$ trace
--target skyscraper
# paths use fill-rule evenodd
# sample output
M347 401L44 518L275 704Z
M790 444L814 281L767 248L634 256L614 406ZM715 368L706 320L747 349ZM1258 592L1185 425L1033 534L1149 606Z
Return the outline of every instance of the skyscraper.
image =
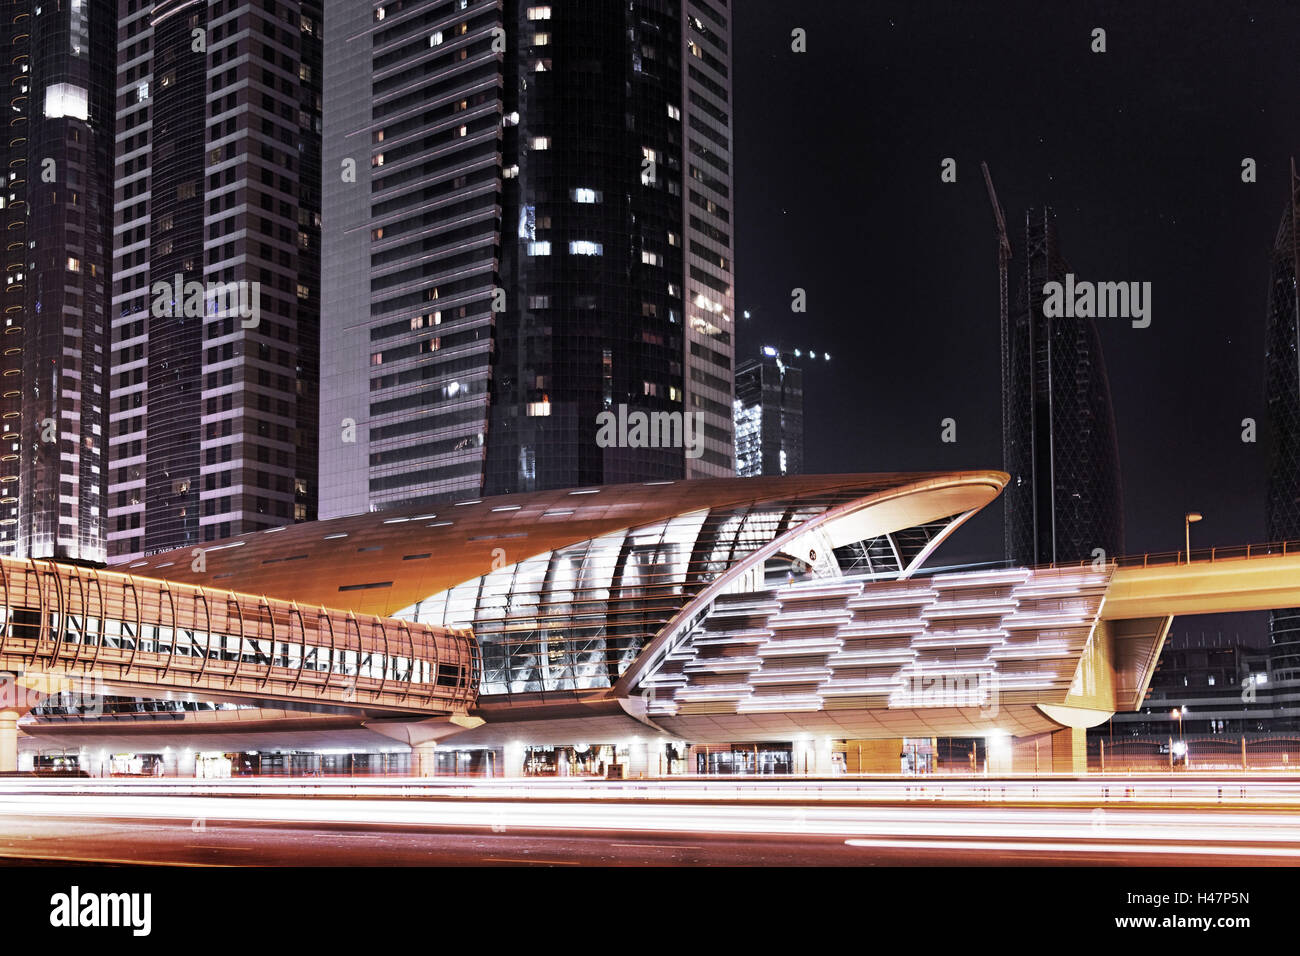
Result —
M109 295L114 95L113 0L68 0L50 3L6 0L0 22L0 42L8 53L4 67L11 96L4 160L7 176L1 201L6 225L3 372L0 403L0 553L98 562L105 558L107 304Z
M803 371L794 364L803 357L771 347L764 347L760 358L746 360L737 365L735 411L736 475L742 477L765 475L803 474Z
M1020 251L1018 295L1009 303L1010 313L1004 325L1004 468L1012 477L1004 493L1006 557L1014 564L1027 565L1111 558L1123 552L1122 500L1117 446L1109 388L1097 329L1091 318L1055 318L1044 315L1044 283L1064 280L1068 267L1058 247L1055 214L1048 208L1026 211L1024 245Z
M732 473L731 134L727 4L641 0L620 4L582 0L554 4L456 0L423 0L370 7L343 0L327 0L322 350L321 515L327 517L412 502L434 503L499 493L613 482ZM698 458L681 448L600 446L597 416L618 406L649 412L696 412L705 438Z
M319 302L321 9L317 0L276 3L118 0L118 102L114 246L109 511L110 553L116 560L315 517Z
M1270 542L1300 539L1300 351L1297 346L1300 329L1297 296L1297 276L1300 272L1300 236L1297 231L1300 214L1300 182L1293 158L1291 166L1291 194L1280 221L1273 249L1266 334L1265 398L1270 424L1271 447L1266 514L1267 531ZM1300 679L1300 608L1274 610L1270 616L1271 669L1276 680Z

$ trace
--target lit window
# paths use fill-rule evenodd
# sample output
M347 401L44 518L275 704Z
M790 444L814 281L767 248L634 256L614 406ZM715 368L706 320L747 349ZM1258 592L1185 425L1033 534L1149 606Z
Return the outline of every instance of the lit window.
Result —
M81 264L80 259L73 257L67 257L66 267L67 271L75 273L81 273Z
M149 96L149 85L147 81L144 81L137 85L137 102L143 102L147 100Z
M527 404L527 415L531 417L545 417L551 414L549 399L544 399L539 402L531 402Z
M375 21L381 21L385 18L386 12L384 6L376 7L375 14Z
M549 45L550 41L550 37L549 33L541 32L539 33L535 33L532 41L535 46Z
M674 232L668 230L667 237L669 245L675 247L680 245L680 237Z
M575 255L596 256L603 255L603 249L602 244L586 240L577 240L569 242L569 253Z
M443 42L443 35L441 30L435 32L429 37L430 46L435 47L439 45Z
M534 62L532 69L535 72L544 72L552 70L552 61L548 58L544 59L539 59Z
M372 157L372 167L382 167L384 164L384 153L379 153Z
M551 17L551 8L548 6L537 6L533 7L529 7L527 11L527 19L531 21L544 20L549 20Z
M571 198L576 202L583 204L593 204L601 201L601 193L596 190L588 188L574 188L571 193Z
M545 150L549 149L550 142L550 138L545 136L539 136L531 138L531 148L534 150Z
M48 87L45 92L44 115L50 118L70 117L84 120L88 120L88 95L85 89L71 84L57 83Z
M680 120L681 116L680 109L676 106L672 104L668 104L667 111L670 118L676 120Z
M310 296L309 286L299 283L296 287L297 298L306 299Z
M662 259L658 254L643 250L641 258L643 264L658 266L662 264Z
M534 241L528 243L527 248L528 255L533 256L543 256L550 255L551 251L551 243L548 241Z

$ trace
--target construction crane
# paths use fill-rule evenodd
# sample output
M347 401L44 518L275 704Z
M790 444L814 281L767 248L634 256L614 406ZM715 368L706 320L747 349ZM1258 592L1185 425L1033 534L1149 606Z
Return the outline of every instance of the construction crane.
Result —
M1012 257L1012 249L1008 237L1004 213L995 191L987 164L982 161L981 168L994 215L998 241L1000 345L1001 375L1000 387L1001 397L1002 465L1008 473L1012 472L1011 424L1011 353L1008 290L1008 264ZM1013 554L1012 526L1009 517L1004 526L1004 541L1008 558Z
M1010 343L1008 289L1008 264L1012 257L1012 251L1008 236L1003 210L998 200L987 164L982 161L981 168L994 214L999 246L998 252L1000 305L1000 331L1003 453L1003 464L1007 466L1010 450L1007 446L1007 439L1010 414Z

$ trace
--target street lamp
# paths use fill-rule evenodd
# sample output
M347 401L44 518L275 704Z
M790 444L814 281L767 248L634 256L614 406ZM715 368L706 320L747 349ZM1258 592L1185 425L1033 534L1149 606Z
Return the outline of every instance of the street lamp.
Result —
M1183 759L1185 768L1190 765L1187 755L1187 746L1184 733L1183 724L1183 719L1186 714L1186 707L1174 708L1171 713L1171 717L1177 718L1179 723L1179 742L1175 745L1171 744L1171 765L1175 754Z
M1185 514L1185 541L1187 561L1190 565L1190 524L1201 521L1203 517L1201 513L1197 512L1189 512Z

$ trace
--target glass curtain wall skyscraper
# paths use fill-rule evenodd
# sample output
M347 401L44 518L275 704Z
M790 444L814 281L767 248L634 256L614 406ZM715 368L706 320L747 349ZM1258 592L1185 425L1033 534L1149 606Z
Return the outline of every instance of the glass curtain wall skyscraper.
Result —
M485 0L429 0L373 5L327 0L325 143L321 449L323 518L408 503L590 484L731 474L733 331L729 35L727 4L638 0L622 4L577 0L551 4ZM598 443L598 418L621 407L635 413L696 413L703 438L697 457L682 448Z
M1009 562L1020 565L1090 561L1102 554L1106 560L1123 553L1122 499L1117 444L1109 389L1098 332L1092 318L1053 318L1044 315L1044 284L1063 281L1069 267L1059 251L1055 215L1049 207L1026 212L1024 243L1018 259L1021 270L1018 295L1011 302L1005 351L1008 361L1004 401L1004 468L1012 477L1004 493L1006 555Z
M114 3L110 0L6 0L2 7L0 34L10 94L8 134L5 138L5 179L0 195L5 225L4 323L0 383L0 553L96 562L105 558L107 313L111 276L111 209L114 120Z
M738 477L765 475L803 474L803 370L795 365L802 357L770 347L765 347L760 358L745 360L737 367L735 409L736 472Z

